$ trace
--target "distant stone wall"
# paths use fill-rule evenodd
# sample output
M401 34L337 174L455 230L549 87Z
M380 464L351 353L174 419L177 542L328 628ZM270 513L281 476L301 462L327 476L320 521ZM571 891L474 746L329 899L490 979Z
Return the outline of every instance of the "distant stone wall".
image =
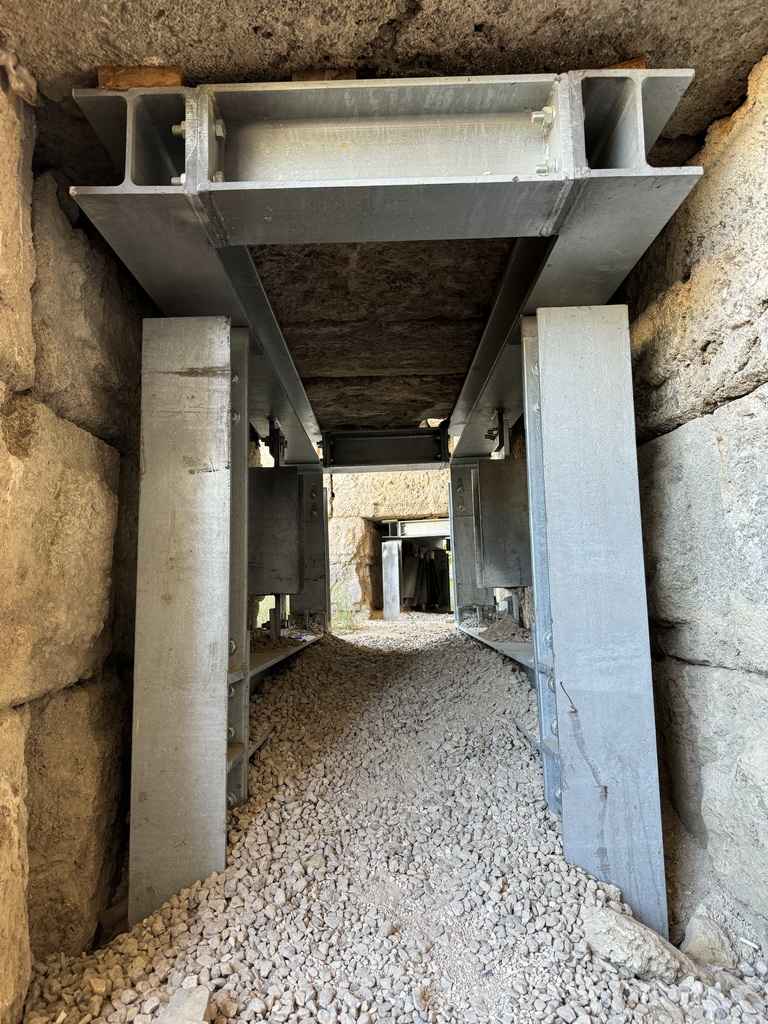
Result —
M714 125L696 162L704 166L705 176L628 281L628 297L637 314L632 329L641 488L652 636L656 652L655 681L663 776L674 806L688 830L705 846L723 883L768 938L768 646L768 172L768 58L752 72L747 102L731 117Z
M76 954L90 942L113 888L121 840L121 792L127 730L126 686L104 662L110 657L118 669L130 659L137 480L140 333L144 302L103 246L72 226L78 210L50 173L33 180L34 121L32 111L10 92L4 79L0 84L0 662L0 1024L17 1024L33 958L61 949Z
M340 609L342 616L381 609L381 542L379 530L373 523L389 519L415 519L448 516L448 490L450 474L447 470L342 474L328 476L326 482L329 492L329 542L332 603Z

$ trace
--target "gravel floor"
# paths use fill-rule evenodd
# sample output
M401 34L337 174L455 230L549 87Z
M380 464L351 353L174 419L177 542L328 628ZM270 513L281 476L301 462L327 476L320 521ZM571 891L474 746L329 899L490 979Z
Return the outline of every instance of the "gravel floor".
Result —
M91 955L36 964L26 1024L150 1023L178 986L208 985L213 991L218 1021L316 1022L320 1024L496 1021L523 1024L530 1021L677 1024L690 1020L762 1020L759 978L749 979L729 997L690 978L676 986L642 982L595 959L585 946L578 913L583 904L605 903L621 911L619 892L564 864L557 820L543 805L539 759L512 723L530 710L530 689L512 663L469 639L454 635L448 616L406 616L397 624L374 622L345 638L327 636L270 679L252 705L253 732L276 727L251 767L252 800L230 816L228 871L180 893L148 920Z

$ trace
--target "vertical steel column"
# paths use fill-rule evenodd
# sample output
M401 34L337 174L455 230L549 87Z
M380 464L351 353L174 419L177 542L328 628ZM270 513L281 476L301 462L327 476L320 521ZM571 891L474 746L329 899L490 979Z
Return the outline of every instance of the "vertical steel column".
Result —
M402 598L401 578L402 544L401 540L385 539L382 544L383 616L384 620L393 620L399 618L401 612Z
M540 309L537 314L542 464L561 779L564 851L567 859L620 888L639 920L665 935L668 931L643 554L641 533L627 312L624 306Z
M228 690L227 779L226 800L229 808L246 802L248 796L249 690L250 633L248 627L248 477L249 443L248 394L249 368L249 333L247 329L234 329L231 333L231 469L229 639Z
M129 923L140 921L181 888L226 867L226 764L230 525L230 326L224 317L146 320L143 341L141 437L142 458L139 515L129 880Z
M454 615L457 626L470 614L485 608L494 608L493 589L478 586L476 580L475 502L474 491L476 484L476 466L467 463L450 466L450 501L449 506L450 520Z
M535 317L522 320L522 350L526 452L526 466L528 478L529 517L531 544L531 563L535 621L532 628L533 652L539 723L539 747L542 758L545 798L550 807L561 810L560 770L558 757L557 716L555 685L546 529L546 505L544 489L539 382L538 341Z
M329 560L328 537L327 495L323 485L322 468L299 471L302 488L304 526L304 592L290 597L291 620L296 627L315 625L324 630L328 628L330 613Z

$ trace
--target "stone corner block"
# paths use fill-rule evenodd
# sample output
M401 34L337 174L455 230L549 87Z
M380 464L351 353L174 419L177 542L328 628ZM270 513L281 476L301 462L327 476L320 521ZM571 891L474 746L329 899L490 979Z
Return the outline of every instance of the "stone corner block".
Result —
M118 452L24 395L7 400L0 413L0 660L4 668L0 678L0 706L19 704L86 678L99 669L110 647L109 631L112 550L117 510Z

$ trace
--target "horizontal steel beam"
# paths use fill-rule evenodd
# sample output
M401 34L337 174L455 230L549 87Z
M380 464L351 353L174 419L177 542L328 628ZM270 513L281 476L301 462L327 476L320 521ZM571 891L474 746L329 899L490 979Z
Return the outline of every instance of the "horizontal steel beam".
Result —
M450 458L446 425L432 428L428 427L397 430L371 430L323 432L323 467L336 472L384 471L390 469L441 469L446 467Z
M74 96L125 178L117 187L74 187L72 195L166 315L228 315L235 326L246 326L248 317L215 253L218 248L256 244L504 237L523 239L521 254L552 246L531 291L531 264L520 257L520 275L508 280L509 310L504 303L454 416L453 430L464 431L485 387L478 388L474 377L487 380L498 338L510 334L521 300L525 309L605 303L698 180L700 167L654 168L645 159L692 77L691 70L620 70L541 75L201 86L196 89L77 90Z

